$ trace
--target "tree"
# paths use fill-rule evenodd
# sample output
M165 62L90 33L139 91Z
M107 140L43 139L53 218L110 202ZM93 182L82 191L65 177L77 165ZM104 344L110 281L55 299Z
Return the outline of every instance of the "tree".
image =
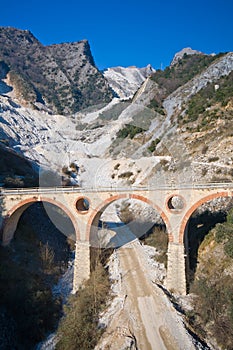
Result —
M84 288L80 288L76 295L70 297L68 303L65 307L65 316L61 321L58 330L58 338L59 340L56 346L56 350L69 350L84 349L86 350L94 348L102 334L104 330L99 327L99 315L106 305L108 299L109 289L110 286L108 276L104 268L101 263L97 263L95 269L92 273L90 279L85 284Z
M1 231L1 230L3 222L3 212L4 206L3 201L3 197L1 193L1 189L0 192L0 233Z

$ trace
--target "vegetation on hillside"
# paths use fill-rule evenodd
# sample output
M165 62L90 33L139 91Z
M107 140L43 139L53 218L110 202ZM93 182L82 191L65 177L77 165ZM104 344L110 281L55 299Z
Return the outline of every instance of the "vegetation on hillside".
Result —
M92 271L90 279L85 283L83 287L79 289L76 295L70 296L68 303L65 307L65 315L60 322L58 330L58 338L59 340L56 346L56 350L61 350L94 349L105 329L99 326L99 316L101 312L106 306L106 304L109 299L110 282L106 270L101 262L101 254L95 258L95 262L92 265Z
M151 122L155 117L155 112L149 108L144 108L144 109L133 115L132 121L130 124L126 124L117 132L116 139L113 144L117 145L120 141L120 139L127 139L125 138L133 139L138 134L140 134L148 130L151 124Z
M161 140L158 138L157 137L154 141L153 139L147 149L152 153L155 151L156 147L160 142Z
M20 99L25 101L29 101L31 108L36 108L34 104L37 100L37 96L35 88L28 78L23 73L12 70L9 74L9 81L12 86L14 86L15 90L16 96L20 96Z
M215 56L207 55L202 55L198 54L190 55L185 54L182 59L179 60L177 64L168 67L163 70L158 70L152 74L151 79L157 83L161 88L165 89L166 93L165 97L174 91L179 87L183 85L191 79L196 75L201 73L205 69L215 60L219 58L224 54L221 53Z
M134 125L128 124L127 123L124 127L117 132L117 138L125 138L129 136L130 139L133 139L135 136L136 135L143 132L144 130L140 127Z
M157 225L154 225L152 229L145 235L141 238L144 244L149 245L155 248L158 252L159 253L155 255L154 259L161 263L166 267L167 265L167 257L168 237L167 232L166 232L164 227L161 227Z
M222 243L224 248L224 253L228 256L233 259L233 210L232 208L228 214L226 222L222 224L218 224L216 227L215 232L215 239L217 243Z
M156 112L162 115L165 115L165 111L162 105L162 100L164 99L161 99L159 95L157 95L150 101L150 105L149 103L148 108L150 108Z
M152 74L151 79L158 84L158 90L148 106L150 108L164 116L165 112L162 104L164 99L178 88L186 83L196 75L201 73L205 69L215 60L219 58L224 54L221 53L214 56L197 54L191 55L184 54L183 58L181 59L174 65L166 67L164 70L158 70Z
M233 89L233 71L228 76L224 76L220 78L217 82L213 83L209 83L206 87L202 89L189 100L186 111L184 116L179 116L179 126L180 126L197 121L197 125L189 126L189 131L201 131L216 127L216 121L219 119L224 119L224 125L225 129L229 128L232 121L233 113L232 106L226 109L227 105L233 102L233 97L232 93Z
M194 281L190 291L195 294L194 303L194 311L188 313L189 320L195 329L199 330L200 334L209 338L214 338L220 347L227 350L232 350L233 328L233 275L232 271L233 265L233 208L228 214L226 223L217 224L208 234L203 241L199 249L198 258L199 262Z
M190 219L188 225L188 234L186 238L186 244L188 248L188 277L187 275L188 283L188 290L190 284L194 281L196 270L199 267L198 263L199 255L198 257L199 248L209 231L213 229L217 224L225 222L226 218L226 213L221 211L219 212L212 212L208 210L204 210L201 214L194 213Z

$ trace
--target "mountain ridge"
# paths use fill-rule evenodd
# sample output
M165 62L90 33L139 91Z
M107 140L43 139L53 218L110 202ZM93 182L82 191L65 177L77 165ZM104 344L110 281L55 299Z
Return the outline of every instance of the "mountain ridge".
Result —
M1 65L7 65L9 71L5 77L9 85L14 87L18 100L25 105L38 109L43 108L54 113L61 113L68 114L97 103L106 102L110 102L112 96L112 92L107 82L95 65L88 41L84 40L74 43L57 44L48 46L43 46L33 35L30 31L19 30L11 27L0 27L0 61ZM69 66L72 66L73 70L68 70Z

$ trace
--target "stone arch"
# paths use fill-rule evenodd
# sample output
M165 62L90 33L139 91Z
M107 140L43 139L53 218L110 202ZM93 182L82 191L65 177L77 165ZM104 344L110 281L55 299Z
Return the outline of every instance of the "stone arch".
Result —
M143 196L134 194L130 194L129 198L136 199L137 199L148 204L153 208L158 211L158 212L161 216L166 226L168 235L169 242L173 242L174 240L174 238L172 232L170 223L167 216L158 205L157 205L153 202L147 198Z
M89 241L92 227L98 227L98 223L101 215L108 206L109 205L115 201L121 199L136 199L148 204L153 208L158 211L162 218L166 226L168 235L169 242L173 242L173 237L171 229L170 223L166 215L161 209L161 208L147 198L141 195L133 194L117 194L119 195L112 196L103 201L97 208L93 210L93 212L90 217L87 224L86 236L86 240Z
M185 214L183 219L181 223L179 234L179 243L182 244L184 243L185 230L188 222L191 216L198 207L207 202L216 198L223 197L230 197L229 192L216 192L218 193L213 193L200 199L192 205L189 209Z
M15 205L8 211L6 216L4 220L2 240L2 244L5 245L9 244L13 237L18 224L20 218L22 214L28 207L34 203L39 202L46 202L54 205L58 207L63 210L70 219L74 227L76 238L78 241L80 239L80 235L78 226L75 217L65 205L58 201L50 198L40 196L39 198L35 197L32 197L25 200L19 202Z

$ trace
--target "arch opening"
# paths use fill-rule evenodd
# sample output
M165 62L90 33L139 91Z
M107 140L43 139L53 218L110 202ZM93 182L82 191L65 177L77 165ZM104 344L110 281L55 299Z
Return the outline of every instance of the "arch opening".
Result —
M109 248L116 249L120 248L135 240L139 241L143 244L152 246L151 251L152 256L152 249L158 260L166 265L167 263L167 257L168 233L167 226L163 218L164 217L158 209L159 208L152 207L152 203L148 203L148 199L134 198L133 196L130 198L114 198L109 202L102 205L91 219L89 227L90 233L90 241L92 249L95 247L105 249Z
M11 345L14 344L23 348L34 348L36 344L45 338L47 334L54 331L59 320L62 307L59 295L53 294L52 290L60 277L67 269L69 260L71 256L73 249L72 239L75 239L75 229L71 220L62 209L49 202L45 203L32 201L28 203L24 203L13 211L8 219L9 229L11 228L11 241L7 248L0 247L0 264L2 268L0 271L0 276L1 280L6 279L7 283L2 285L0 293L1 302L6 311L6 320L14 319L15 334L9 331L8 337ZM72 270L70 276L70 286L67 290L72 289ZM26 337L25 334L30 335Z
M19 219L17 225L13 240L20 241L22 234L25 239L28 239L24 232L24 228L30 237L35 239L41 247L45 245L53 250L54 254L54 260L62 267L63 262L68 260L70 252L70 248L74 248L75 236L75 230L72 221L62 209L55 205L47 202L40 202L40 201L26 206Z
M189 292L192 285L195 280L197 271L199 266L199 257L204 246L208 243L207 239L208 235L213 228L217 225L226 221L227 214L231 207L233 207L233 201L232 197L217 194L214 198L207 197L195 204L189 211L189 216L186 215L185 225L183 222L183 240L185 248L186 262L186 271L187 291Z
M188 291L195 295L195 302L193 305L193 318L194 322L198 317L198 324L202 329L207 330L208 338L213 338L216 344L226 349L231 348L232 340L232 333L233 321L231 316L232 306L233 282L233 198L222 194L216 194L215 199L205 198L206 201L202 204L198 203L193 207L193 210L186 225L185 239L189 256L194 249L194 267L191 265L193 261L188 261L190 269L187 269L187 276L189 279ZM193 247L190 243L193 243Z
M65 236L69 236L71 240L75 240L79 238L79 230L74 215L70 212L66 206L59 202L48 198L41 198L39 201L35 196L19 203L14 207L8 213L4 221L3 229L2 242L4 246L9 244L13 238L20 218L26 209L35 203L43 203L43 206L47 214L50 219L54 224ZM64 214L59 216L59 211ZM58 209L53 210L53 206Z

